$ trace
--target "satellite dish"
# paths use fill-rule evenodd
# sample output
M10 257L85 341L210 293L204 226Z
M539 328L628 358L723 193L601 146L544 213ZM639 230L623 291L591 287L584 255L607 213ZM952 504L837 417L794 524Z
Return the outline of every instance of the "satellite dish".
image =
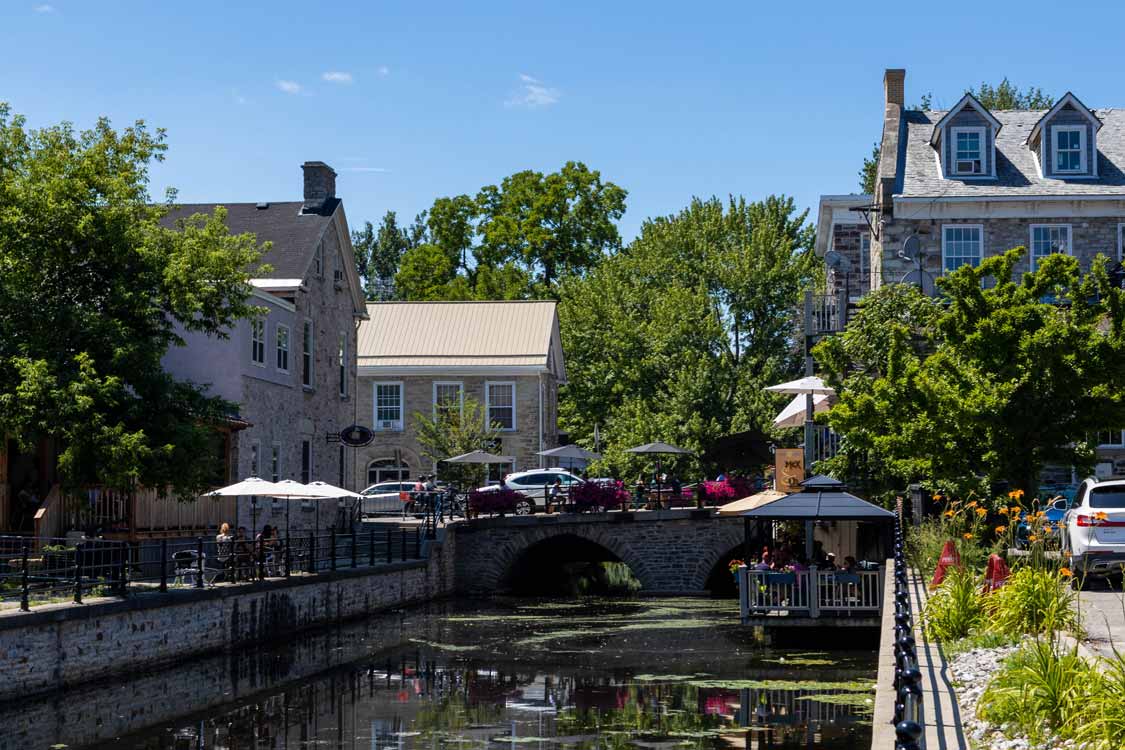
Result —
M852 263L846 256L835 250L829 250L825 255L825 261L828 267L838 273L842 273L846 274L851 272L852 268Z
M927 296L933 296L935 292L935 285L933 276L929 273L925 271L914 270L907 273L903 276L900 283L916 286L920 286L923 294Z
M898 255L902 259L913 263L919 256L921 252L921 242L916 234L912 234L904 240L902 248Z

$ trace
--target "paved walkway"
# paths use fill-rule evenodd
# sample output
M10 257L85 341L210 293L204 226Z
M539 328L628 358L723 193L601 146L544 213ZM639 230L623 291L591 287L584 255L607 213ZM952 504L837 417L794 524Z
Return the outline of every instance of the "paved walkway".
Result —
M1110 590L1105 582L1092 582L1087 584L1088 590L1079 592L1079 606L1082 618L1082 625L1086 632L1085 644L1095 653L1101 656L1113 657L1112 645L1116 645L1119 650L1125 651L1125 598L1121 591Z

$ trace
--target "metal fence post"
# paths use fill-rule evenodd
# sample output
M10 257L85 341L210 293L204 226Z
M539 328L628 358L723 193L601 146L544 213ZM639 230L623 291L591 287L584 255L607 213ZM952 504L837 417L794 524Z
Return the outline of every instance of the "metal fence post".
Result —
M336 529L333 527L330 540L330 570L334 572L337 567L337 562L336 558L337 552L337 538Z
M291 559L290 555L291 547L291 538L287 537L285 540L283 550L284 557L283 561L284 567L284 578L289 579L291 572Z
M258 580L265 580L265 553L264 540L258 539L256 542L256 550L257 564Z
M26 612L30 611L29 600L29 546L27 541L22 542L22 572L21 591L20 610Z
M168 558L167 551L167 538L162 538L160 545L160 584L159 589L161 593L167 593L167 562Z
M75 585L74 594L74 603L78 604L82 604L82 596L83 558L82 560L83 547L82 543L77 543L75 551L75 572L74 581Z
M203 588L204 584L204 540L201 536L197 538L197 575L195 583L195 588Z
M121 549L121 558L119 566L119 577L120 595L124 597L127 593L128 577L128 567L129 547L128 542L123 542Z
M314 532L310 532L309 543L309 557L308 572L312 574L317 572L316 557L316 537Z
M416 526L415 529L415 547L414 558L421 558L421 532L420 528Z
M356 546L357 536L354 526L351 531L351 568L357 568L357 550Z
M407 532L406 528L401 528L401 560L406 560Z
M373 528L369 530L369 566L374 568L375 562L375 529Z

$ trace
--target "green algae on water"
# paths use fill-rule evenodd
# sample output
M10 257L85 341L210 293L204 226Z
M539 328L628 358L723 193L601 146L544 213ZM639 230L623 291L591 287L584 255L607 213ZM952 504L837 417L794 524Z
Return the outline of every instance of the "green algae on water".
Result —
M874 685L872 680L840 681L793 680L770 680L693 680L687 683L693 687L729 689L786 690L813 690L817 691L834 690L870 693L874 690Z

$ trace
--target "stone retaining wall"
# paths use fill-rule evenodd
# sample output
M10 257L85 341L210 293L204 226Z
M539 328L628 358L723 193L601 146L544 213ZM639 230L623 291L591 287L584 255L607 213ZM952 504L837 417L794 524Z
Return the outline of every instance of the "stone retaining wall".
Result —
M30 695L75 685L92 679L148 668L249 643L267 643L302 630L372 614L382 610L452 594L454 543L452 534L431 546L428 559L387 565L374 570L344 570L322 575L199 590L187 589L98 603L41 607L30 613L14 613L0 616L0 699Z

